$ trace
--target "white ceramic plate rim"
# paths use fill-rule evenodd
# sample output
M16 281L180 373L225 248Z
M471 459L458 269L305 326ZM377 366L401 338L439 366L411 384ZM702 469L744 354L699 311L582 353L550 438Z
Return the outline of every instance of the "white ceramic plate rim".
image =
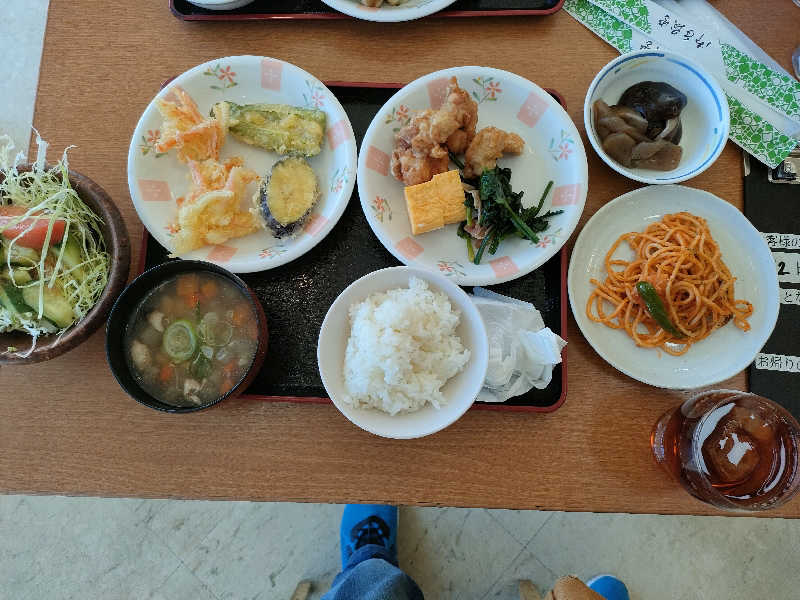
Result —
M391 272L401 273L404 280L416 276L431 280L450 298L457 297L462 300L458 308L462 311L462 319L468 321L478 329L487 341L478 348L471 348L471 357L467 368L478 368L480 375L479 382L471 394L472 400L467 402L453 415L451 420L426 429L422 429L406 435L400 434L390 434L351 417L354 412L378 409L357 409L338 400L330 391L331 386L324 369L319 369L321 380L331 401L342 414L355 425L374 435L395 439L414 439L434 434L448 427L460 419L473 404L483 385L488 367L488 339L484 322L479 312L464 290L447 278L427 270L404 266L396 266L377 270L363 276L352 283L340 293L327 312L321 326L317 349L318 365L321 361L323 332L325 332L331 320L340 316L348 319L348 307L342 306L349 292L360 287L367 280ZM480 365L473 365L472 361L481 361ZM402 419L402 414L392 418ZM343 366L344 356L339 361ZM391 283L385 289L392 289Z
M127 164L127 176L130 195L139 218L149 233L163 246L169 250L171 245L160 227L150 227L148 213L143 208L144 201L140 197L135 178L139 139L143 136L149 114L157 109L154 104L157 99L169 93L171 87L194 78L208 68L220 63L229 63L233 66L250 61L274 61L301 77L314 82L327 92L326 100L330 100L330 111L337 115L336 122L343 121L347 126L346 145L346 169L354 175L357 167L357 154L354 134L349 117L336 96L317 78L299 67L280 59L253 55L237 55L212 59L189 69L164 85L148 104L139 119L133 133L129 148ZM331 212L326 215L326 220L315 235L300 235L289 239L286 251L265 261L253 257L246 265L239 266L222 263L217 263L235 273L245 273L265 271L282 265L294 260L312 249L327 236L340 219L351 197L355 184L355 175L348 177L341 190L331 197ZM265 230L263 234L267 241L276 239ZM328 147L327 138L323 152L335 152ZM194 259L216 262L207 258L189 256Z
M609 167L626 177L642 183L664 185L680 183L696 176L708 169L717 159L723 151L730 132L730 119L729 108L726 96L716 79L709 74L704 68L692 60L680 55L667 51L657 50L635 51L623 54L613 60L600 70L591 83L587 91L584 104L584 123L587 136L596 153ZM611 159L603 149L592 125L591 101L600 82L608 73L622 63L639 58L650 57L661 57L672 60L678 63L684 63L694 69L696 73L713 92L720 104L722 113L722 130L720 134L722 141L701 167L674 178L664 178L648 177L640 174L634 169L629 169Z
M515 81L518 86L530 88L531 92L537 92L541 98L546 98L549 104L548 108L555 108L556 112L567 128L571 128L575 138L576 155L581 157L579 169L580 173L581 189L580 196L570 212L563 237L540 253L535 261L520 267L518 271L510 275L487 277L454 275L451 280L461 286L480 286L497 284L513 280L528 274L539 267L559 252L575 231L583 211L588 189L588 163L581 136L572 120L564 108L545 90L536 84L514 73L490 67L482 67L472 65L445 69L428 74L409 83L397 91L379 110L371 122L363 138L358 159L357 184L362 210L372 230L387 250L401 262L409 267L422 268L419 263L411 263L396 247L383 228L378 225L367 204L369 196L367 192L362 174L366 172L367 151L376 130L386 124L381 121L385 108L393 105L411 89L425 85L428 81L447 76L454 76L458 77L468 71L477 70L497 77Z
M230 10L244 6L253 2L255 0L187 0L189 3L199 7L211 10Z
M770 290L759 290L759 298L750 298L755 303L761 303L766 311L766 326L759 331L747 332L757 336L757 350L751 355L742 355L729 363L729 367L716 377L697 376L687 384L674 383L663 377L649 377L642 374L634 355L625 363L613 359L592 326L599 325L589 320L585 313L585 305L576 306L577 287L586 288L590 286L588 280L580 279L586 275L576 264L576 257L589 254L593 247L592 236L593 229L601 218L614 211L628 200L640 196L639 203L645 202L647 194L655 188L666 190L672 187L693 195L709 204L714 203L734 221L749 232L748 245L743 240L742 247L753 253L761 251L763 262L772 263L771 252L761 235L744 215L731 204L709 192L695 188L676 186L650 186L637 189L615 198L596 212L583 227L574 245L568 270L568 292L573 315L585 339L606 362L629 377L657 387L669 389L694 389L716 384L737 374L750 365L771 334L777 321L780 304L778 279L773 269ZM654 208L654 215L670 214L670 207L662 205ZM662 352L666 375L671 356ZM634 347L634 353L656 352L658 350ZM630 229L623 227L614 236L621 235ZM614 333L627 337L621 330L608 330ZM602 248L601 253L604 257L608 248ZM704 216L701 210L697 210L698 216ZM693 348L698 348L708 338ZM715 223L709 223L713 229Z
M395 7L385 3L377 9L366 7L357 0L321 0L327 5L342 13L358 19L379 22L402 22L421 18L439 11L452 4L456 0L431 0L420 6L409 6L400 5Z

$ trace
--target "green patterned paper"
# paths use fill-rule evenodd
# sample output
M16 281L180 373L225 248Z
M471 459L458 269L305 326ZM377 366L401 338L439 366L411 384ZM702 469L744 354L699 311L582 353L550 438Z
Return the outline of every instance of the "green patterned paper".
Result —
M730 134L733 139L748 152L766 164L774 167L786 158L798 143L795 139L780 132L762 118L745 107L733 96L726 94L730 110L731 129Z
M593 5L587 0L566 0L563 7L569 14L589 28L623 54L631 50L632 28L618 19Z
M743 53L731 45L722 43L721 50L726 69L726 75L729 81L743 85L749 92L762 99L791 118L797 118L800 114L800 82L796 81L784 74L773 71L748 55Z
M607 12L623 21L636 27L646 33L651 33L651 28L648 9L643 0L597 0L596 3Z

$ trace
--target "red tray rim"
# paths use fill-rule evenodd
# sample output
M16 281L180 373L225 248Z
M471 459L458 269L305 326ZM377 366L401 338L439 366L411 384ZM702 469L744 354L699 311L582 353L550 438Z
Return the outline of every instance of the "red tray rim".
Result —
M332 13L249 13L225 14L225 11L220 11L221 14L186 15L175 8L174 0L169 0L169 8L173 15L180 20L187 21L242 21L265 20L310 20L351 19L355 18L338 12ZM433 18L446 17L480 17L533 16L543 16L553 14L561 9L565 0L559 0L554 6L548 9L520 9L489 11L445 10L428 16Z
M536 412L543 413L554 412L563 405L566 400L567 390L567 345L561 351L562 363L562 388L560 397L555 403L545 406L531 406L509 405L498 403L474 402L470 409L510 412ZM567 273L568 259L566 243L559 252L560 260L561 331L559 335L568 342L567 333L568 320ZM324 404L332 404L329 398L316 397L276 396L244 393L237 397L241 399L259 401L301 403ZM385 83L355 82L327 80L323 82L327 87L397 88L401 88L405 84L395 83ZM135 276L139 275L145 271L149 233L145 227L140 246L139 259ZM554 96L561 106L566 109L566 102L560 93L550 88L542 88ZM170 81L175 78L169 78L162 85L162 89Z

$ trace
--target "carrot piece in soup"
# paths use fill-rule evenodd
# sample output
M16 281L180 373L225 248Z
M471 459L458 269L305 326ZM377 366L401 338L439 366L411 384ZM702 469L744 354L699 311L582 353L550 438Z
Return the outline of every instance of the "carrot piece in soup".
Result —
M225 377L227 378L223 379L220 385L220 396L226 393L234 386L234 382L232 379Z
M192 273L179 276L177 283L177 294L185 298L198 293L199 289L199 283L197 275Z
M200 291L202 295L203 300L208 300L216 297L219 291L219 287L215 281L211 280L207 280L202 283L200 287Z
M159 380L163 383L167 382L173 377L174 373L174 367L170 364L166 364L160 369L159 376Z
M239 303L234 309L232 319L233 325L238 326L242 326L245 322L250 314L252 314L249 306L244 303Z

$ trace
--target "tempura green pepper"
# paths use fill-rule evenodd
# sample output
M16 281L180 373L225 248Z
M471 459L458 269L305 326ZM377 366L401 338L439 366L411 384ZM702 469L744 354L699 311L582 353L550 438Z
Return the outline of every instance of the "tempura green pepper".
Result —
M641 281L636 284L637 291L644 302L647 310L651 316L662 328L673 336L682 338L686 336L681 331L676 328L670 320L663 302L653 285L646 281Z

